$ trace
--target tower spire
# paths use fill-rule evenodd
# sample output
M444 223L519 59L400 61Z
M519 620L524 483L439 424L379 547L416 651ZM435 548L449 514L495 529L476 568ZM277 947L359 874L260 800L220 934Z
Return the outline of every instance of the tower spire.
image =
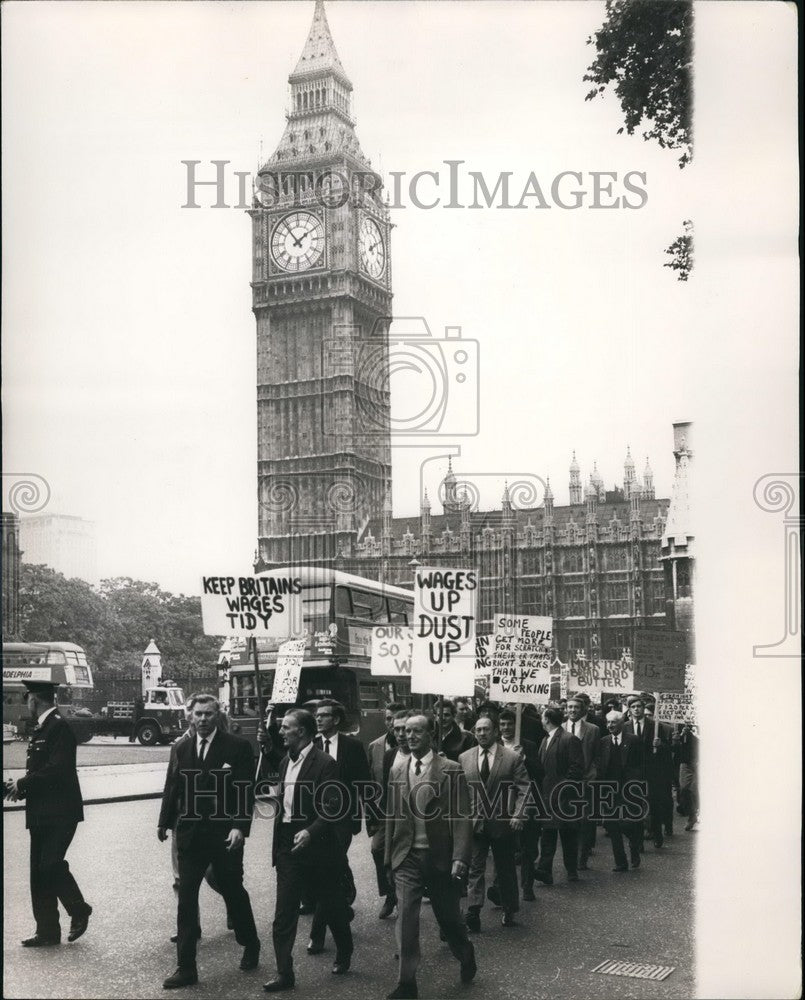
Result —
M316 0L312 24L304 48L295 68L288 79L292 83L320 75L329 74L337 78L348 90L352 90L352 85L345 71L338 55L328 22L323 0Z

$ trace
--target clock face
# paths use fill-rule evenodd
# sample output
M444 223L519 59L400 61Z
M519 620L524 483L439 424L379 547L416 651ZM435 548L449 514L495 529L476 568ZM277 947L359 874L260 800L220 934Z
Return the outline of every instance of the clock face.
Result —
M381 231L378 225L369 217L364 217L361 223L359 237L359 244L360 262L363 269L371 278L380 278L386 269L386 251Z
M298 211L285 216L274 228L271 239L271 249L273 260L283 270L289 272L300 272L315 266L322 258L325 240L324 227L322 221L313 213Z

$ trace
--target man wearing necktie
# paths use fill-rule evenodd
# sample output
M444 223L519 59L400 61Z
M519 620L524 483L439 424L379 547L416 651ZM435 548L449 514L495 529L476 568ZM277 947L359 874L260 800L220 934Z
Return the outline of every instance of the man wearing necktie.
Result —
M434 731L432 720L423 715L414 715L406 721L406 734L411 753L394 761L390 775L384 833L386 867L395 884L398 903L397 938L399 957L399 981L387 1000L401 1000L418 997L416 975L420 960L420 912L423 895L428 894L435 918L453 955L460 963L460 980L467 985L477 972L474 949L461 916L459 903L461 888L467 874L472 848L472 825L469 815L469 796L466 778L459 764L433 751Z
M344 849L342 861L342 875L347 903L351 906L356 896L355 880L348 861L348 852L353 836L360 832L362 823L363 797L371 778L368 760L362 742L340 731L346 724L346 711L342 704L331 699L323 699L316 704L315 717L317 729L316 746L336 761L339 779L349 798L348 822L343 826ZM323 952L327 927L321 905L315 907L307 953L314 955Z
M28 691L27 700L29 710L37 722L28 747L26 775L6 784L5 796L13 800L25 799L26 825L30 835L30 890L36 929L33 936L22 941L24 947L59 946L61 939L58 905L60 901L71 918L68 941L73 942L86 931L92 907L87 904L71 872L65 856L83 816L83 805L76 767L76 739L68 724L60 717L55 701L55 685L46 683L25 682Z
M546 885L553 885L552 869L557 843L561 839L563 860L569 881L578 881L578 821L571 818L567 813L579 799L584 768L584 755L580 739L562 729L563 713L559 707L550 706L543 711L542 722L547 734L540 747L540 758L543 770L541 792L543 801L551 816L543 823L540 840L540 857L534 872L535 879ZM569 782L575 784L566 786L567 791L563 792L561 787Z
M627 785L631 782L640 782L642 778L642 751L636 735L624 732L624 717L622 712L610 711L606 717L609 734L600 740L598 778L612 786L614 791L612 806L616 814L603 822L609 835L615 862L614 872L628 872L628 864L623 841L624 833L629 841L632 868L638 868L640 864L642 820L630 818L621 814L626 804L626 798L633 802L639 789L635 788L635 795L629 795Z
M279 731L289 753L280 762L278 801L273 830L272 861L276 871L276 902L272 931L278 974L263 986L268 993L293 989L295 985L293 952L299 917L299 903L304 891L322 907L324 919L331 930L336 946L336 954L332 974L345 974L350 968L353 945L342 875L349 818L345 818L336 761L314 744L316 723L310 712L303 709L291 709L284 714Z
M515 857L517 833L524 829L523 811L529 788L529 779L521 754L498 743L498 727L491 717L482 716L477 721L473 731L479 745L460 754L459 762L465 773L469 789L473 824L473 850L469 873L467 927L469 931L480 932L480 912L484 901L487 858L491 849L495 866L498 898L503 909L502 926L507 927L516 926L514 914L520 909Z
M219 729L219 703L211 694L195 695L192 707L192 720L196 735L173 744L156 832L160 841L167 839L169 829L174 827L178 850L179 878L177 923L177 970L162 983L166 990L195 984L198 980L196 957L199 920L198 891L209 865L233 922L236 940L244 949L239 969L247 971L258 966L260 947L249 896L243 885L243 854L245 838L250 832L254 798L254 760L249 742Z
M663 826L670 828L673 821L673 762L670 744L670 734L653 720L646 717L644 699L638 696L630 699L629 710L631 717L624 725L624 732L636 736L643 753L643 776L648 784L649 807L648 828L656 848L662 848L664 843Z
M597 726L585 720L587 705L581 697L573 696L568 699L567 706L568 718L563 724L563 728L581 741L584 758L584 766L583 779L585 783L595 780L597 773L597 762L599 743L601 736ZM595 845L596 833L595 823L588 818L583 818L579 826L579 870L587 870L589 857Z

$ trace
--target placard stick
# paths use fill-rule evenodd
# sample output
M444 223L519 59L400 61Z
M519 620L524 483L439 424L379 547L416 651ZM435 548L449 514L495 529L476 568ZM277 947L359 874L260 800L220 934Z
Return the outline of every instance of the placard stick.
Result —
M252 636L250 640L254 662L254 677L257 702L257 715L258 719L263 719L263 707L260 674L259 660L256 637Z
M515 722L515 745L520 745L521 731L522 709L522 703L518 702L516 705L515 713L516 717Z
M443 703L444 697L441 693L438 698L437 705L438 728L437 729L437 752L441 752L443 723Z
M660 733L659 712L660 699L659 698L659 692L654 692L655 705L654 716L654 725L655 739L659 738ZM653 745L653 753L656 754L658 749L656 745Z

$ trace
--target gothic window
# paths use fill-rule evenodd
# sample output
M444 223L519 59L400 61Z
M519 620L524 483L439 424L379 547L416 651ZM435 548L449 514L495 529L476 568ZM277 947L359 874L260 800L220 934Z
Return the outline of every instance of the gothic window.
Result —
M611 583L607 586L606 597L606 613L610 615L619 614L629 614L629 588L628 583L622 582Z
M565 584L562 590L562 608L564 616L581 616L585 614L585 597L583 584Z

